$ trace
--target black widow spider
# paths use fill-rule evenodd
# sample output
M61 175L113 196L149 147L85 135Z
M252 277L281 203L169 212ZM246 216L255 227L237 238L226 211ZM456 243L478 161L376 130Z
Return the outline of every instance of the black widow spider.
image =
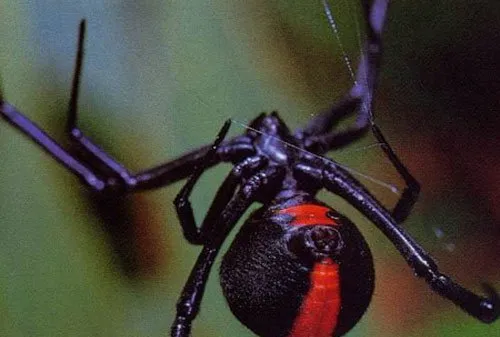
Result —
M500 314L500 298L492 287L485 285L489 298L481 297L462 287L440 272L431 257L399 225L408 215L418 196L419 185L393 151L374 122L371 107L378 76L381 53L381 37L389 0L363 0L362 4L367 24L367 39L357 71L355 84L340 103L313 118L305 127L292 133L276 113L262 114L253 121L245 134L224 141L230 122L226 122L212 145L203 147L165 164L133 175L86 137L76 125L78 92L83 54L85 22L81 22L77 57L70 102L67 131L77 150L66 151L37 126L8 103L2 100L0 114L9 122L37 143L96 192L116 195L161 187L182 179L190 177L174 201L185 238L190 243L202 246L202 250L188 279L177 304L177 313L171 331L173 337L190 336L191 325L198 312L208 276L222 244L237 222L252 203L259 202L263 205L247 219L223 259L220 272L223 291L232 311L239 320L259 336L318 337L341 336L351 329L363 315L371 299L374 283L373 263L368 246L354 224L335 210L315 199L317 192L323 188L342 197L374 223L396 247L417 276L424 278L434 291L453 302L469 314L486 323L494 322ZM370 129L381 144L384 152L406 183L406 188L392 211L387 210L348 172L334 161L320 157L328 151L345 146L362 137ZM189 199L192 190L203 171L221 162L230 162L235 165L218 190L201 226L196 225ZM334 128L340 120L358 111L356 122L351 127L339 131ZM329 7L325 0L324 5L328 15Z

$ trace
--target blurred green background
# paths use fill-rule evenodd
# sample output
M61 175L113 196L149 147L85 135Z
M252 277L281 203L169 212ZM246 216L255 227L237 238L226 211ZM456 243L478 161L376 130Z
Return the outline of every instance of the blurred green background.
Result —
M323 16L320 1L159 1L22 1L4 0L0 2L0 73L5 99L46 129L48 133L65 144L64 127L79 21L86 17L88 24L82 89L79 103L81 128L131 170L146 169L210 141L228 116L245 123L261 112L277 109L293 129L303 124L309 117L337 100L351 85L339 48ZM0 128L0 336L167 336L174 314L175 302L199 250L183 241L171 202L182 183L115 201L106 216L74 177L3 121ZM404 227L437 259L442 270L467 287L480 292L480 283L487 280L500 289L500 111L500 4L495 1L446 1L434 2L396 1L392 6L386 31L383 70L375 106L377 119L394 148L422 184L422 197ZM484 326L432 293L422 280L415 279L401 257L375 227L339 199L322 192L320 197L355 220L371 245L375 259L377 280L375 294L366 316L347 336L500 336L499 323ZM193 336L254 336L228 312L214 267L199 317L194 324ZM330 156L354 169L400 187L401 182L370 136L365 141ZM356 28L362 24L357 1L345 0L331 4L339 22L341 42L355 64L360 51ZM230 166L224 165L204 175L192 199L201 220L217 187ZM386 205L392 205L398 197L376 184L365 182ZM234 123L231 132L237 134L245 130Z

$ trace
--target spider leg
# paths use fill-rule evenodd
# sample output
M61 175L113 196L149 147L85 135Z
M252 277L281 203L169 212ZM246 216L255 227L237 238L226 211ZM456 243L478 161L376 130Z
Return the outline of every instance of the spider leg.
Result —
M185 239L192 244L201 245L206 243L206 238L213 234L213 225L221 212L220 205L226 205L231 199L236 189L242 178L245 178L262 168L266 161L260 156L250 157L246 158L234 167L219 188L214 199L215 200L205 217L200 227L196 225L193 209L189 200L191 194L194 186L205 170L209 167L211 162L216 158L217 151L227 132L230 126L230 119L223 126L219 132L213 144L206 154L202 163L197 166L192 174L178 193L173 202L182 227Z
M201 245L205 243L208 237L213 234L215 221L220 213L220 209L216 206L221 205L226 205L231 199L236 188L242 179L247 177L263 167L267 162L264 157L258 156L250 157L235 166L218 190L214 199L218 201L212 204L200 227L197 226L194 217L193 210L189 201L189 197L193 187L203 170L197 170L191 177L178 194L174 201L174 204L183 229L183 234L187 241L193 244Z
M204 146L190 152L172 161L160 165L137 173L133 176L136 182L133 190L144 190L156 188L168 185L172 183L186 178L193 174L195 168L203 164L205 169L213 166L221 162L237 162L249 156L254 155L255 151L252 144L243 136L234 138L228 141L224 141L218 148L216 155L213 160L208 163L204 163L204 159L211 145Z
M406 184L402 194L392 212L392 216L398 223L405 220L416 201L421 187L418 182L411 174L392 149L373 119L372 106L373 98L379 72L382 47L382 30L384 25L388 3L388 0L377 0L370 3L367 1L363 2L367 27L367 39L357 72L355 83L343 101L328 111L313 118L302 132L305 139L306 149L318 154L322 154L333 149L342 147L362 137L368 130L370 126L375 137L381 145L384 152ZM330 131L340 119L353 113L358 107L358 116L355 124L344 130L336 131ZM328 2L323 0L326 13L330 13ZM378 15L372 15L375 11Z
M209 212L203 223L209 219L214 222L208 226L212 229L204 237L204 246L194 266L177 303L177 313L171 331L171 337L186 337L190 336L191 325L198 312L206 284L211 268L219 250L225 239L234 226L248 208L257 198L264 189L281 181L284 176L284 171L278 167L270 167L260 171L249 178L238 189L237 174L233 171L228 176L222 185L230 187L230 191L223 192L219 191L213 202ZM193 216L178 215L181 223L187 219L190 223ZM197 226L192 222L191 224L182 224L183 228ZM192 179L197 179L195 174Z
M321 154L358 139L368 131L370 123L373 119L372 112L372 103L375 89L379 74L380 62L382 50L382 32L389 0L362 1L367 26L366 30L367 38L356 73L354 84L341 102L329 110L313 118L303 130L299 132L305 140L306 149L317 154ZM355 123L345 130L331 132L332 127L341 119L353 113L357 108L358 113ZM331 13L330 7L327 0L322 0L328 17Z
M380 145L384 153L396 170L400 177L404 180L405 186L395 206L391 212L392 217L399 223L403 222L408 216L410 212L417 200L420 190L420 185L400 159L385 138L379 127L372 121L371 126L371 130ZM350 142L364 132L362 129L358 129L352 128L352 129L344 131L335 135L336 140L335 141L339 147Z
M433 291L450 300L470 315L486 323L490 323L496 320L500 314L500 299L497 292L490 286L485 286L488 297L479 296L464 288L439 271L437 265L425 250L399 226L389 211L384 208L359 182L343 169L334 163L329 162L323 165L314 163L296 165L297 173L305 174L308 178L316 180L316 183L323 185L327 190L340 196L374 223L395 246L413 270L417 276L424 278Z
M0 115L16 128L20 130L34 141L59 162L69 170L80 178L82 182L93 190L98 191L104 190L105 182L99 178L95 172L84 163L64 149L41 129L26 117L16 110L16 108L4 101L0 101Z
M68 118L66 127L69 137L78 151L78 156L106 178L105 180L111 184L115 185L115 189L120 192L141 189L137 185L137 178L129 172L127 168L113 158L97 145L80 130L77 125L77 104L78 100L84 52L84 42L86 27L85 20L82 20L79 27L79 32L77 52L68 111ZM165 170L159 175L148 175L148 177L141 179L141 183L148 184L149 188L160 187L159 181L163 182L160 178L170 170ZM188 157L188 161L182 161L183 167L191 165L190 159L195 159L196 155Z
M77 108L84 51L84 42L86 27L85 20L81 20L79 28L79 32L77 52L68 111L68 118L66 128L69 137L73 144L78 150L77 155L80 157L97 171L108 178L116 177L120 179L120 183L129 186L135 185L135 181L127 169L121 164L114 159L87 137L83 133L77 126Z
M51 156L79 178L87 187L96 192L102 192L110 182L103 178L104 173L86 158L82 159L79 155L66 150L47 134L41 128L11 105L0 98L0 116L31 139ZM188 153L174 160L129 176L136 183L127 186L127 191L137 191L158 188L186 178L192 173L195 167L201 164L210 146L205 146ZM245 156L254 152L252 146L244 142L230 142L221 145L217 152L217 160L211 162L209 166L215 165L221 161L231 161ZM101 153L110 158L101 150Z
M385 138L378 126L374 122L372 125L372 131L377 140L381 145L386 156L396 169L399 174L403 179L406 185L397 203L391 212L394 219L397 223L401 223L406 219L417 200L420 190L420 184L412 175L406 167L401 161Z
M113 158L86 136L77 125L78 115L78 101L84 52L84 43L86 28L85 20L82 20L79 27L78 44L73 78L70 99L68 109L68 116L66 128L67 133L75 148L75 154L105 177L106 181L114 185L117 191L132 190L136 187L136 179L125 166L120 163ZM153 180L157 177L149 177L149 180Z
M158 188L188 177L193 171L196 166L200 165L211 145L201 147L174 160L132 175L127 168L113 158L87 137L81 131L77 126L77 105L84 51L85 20L82 20L79 27L79 33L77 53L68 112L68 118L66 128L73 145L72 149L66 150L38 126L14 107L3 100L0 91L0 115L36 143L50 155L78 177L83 183L94 191L116 194ZM243 137L238 137L218 146L217 155L209 166L213 166L221 161L235 161L254 153L252 145Z

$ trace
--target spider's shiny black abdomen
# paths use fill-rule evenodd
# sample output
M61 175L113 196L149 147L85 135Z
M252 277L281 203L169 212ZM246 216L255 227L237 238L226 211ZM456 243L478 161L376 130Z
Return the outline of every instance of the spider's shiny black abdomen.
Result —
M283 216L283 210L291 207L317 205L330 209L312 198L312 202L290 203L284 202L270 208L265 206L254 212L242 227L222 261L220 272L222 289L233 314L244 324L259 336L268 337L289 337L311 286L311 274L317 259L300 251L292 251L291 240L298 228L290 216ZM339 223L338 230L344 244L339 255L335 257L339 266L340 278L330 280L340 284L340 310L335 328L330 336L341 336L351 329L364 313L370 301L374 284L374 275L372 258L368 246L359 231L347 218L335 213ZM319 223L315 225L300 226L301 230L327 227Z

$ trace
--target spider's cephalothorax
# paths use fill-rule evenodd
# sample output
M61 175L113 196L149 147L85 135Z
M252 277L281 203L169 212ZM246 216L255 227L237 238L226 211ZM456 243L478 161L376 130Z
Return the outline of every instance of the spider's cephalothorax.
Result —
M371 254L361 234L349 220L315 198L317 191L324 189L341 197L377 226L399 251L417 276L423 278L436 293L448 299L470 315L486 323L496 321L500 314L500 300L496 290L486 285L487 297L479 296L464 288L439 271L436 264L420 245L405 232L400 223L406 219L419 194L419 185L398 158L373 120L372 103L380 64L382 32L389 0L362 0L364 15L367 22L367 41L357 69L355 84L341 102L312 118L304 128L291 132L277 114L261 115L253 121L244 135L224 141L230 122L226 122L214 142L157 167L133 174L87 138L77 126L77 100L83 53L85 22L81 23L77 58L69 108L67 131L74 146L69 150L64 149L40 128L0 97L0 115L33 140L96 193L118 196L125 193L161 187L185 178L189 178L174 201L185 239L202 248L177 304L177 311L171 332L171 337L186 337L190 335L192 323L198 313L208 277L221 246L238 221L255 201L263 204L244 224L221 263L221 280L223 291L234 315L259 336L274 337L322 337L341 336L354 326L368 306L373 290L374 277ZM326 152L345 146L359 139L370 129L390 161L407 185L394 208L389 211L353 176L334 161L322 157ZM204 171L221 162L231 162L234 166L221 185L201 225L196 224L189 199L192 189ZM340 131L335 127L345 117L357 112L356 123ZM332 17L327 1L323 0L327 16Z

